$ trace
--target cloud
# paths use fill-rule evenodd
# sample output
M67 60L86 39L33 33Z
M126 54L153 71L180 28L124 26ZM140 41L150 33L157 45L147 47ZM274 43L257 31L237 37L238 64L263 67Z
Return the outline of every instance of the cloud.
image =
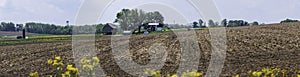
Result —
M294 18L299 19L300 17L299 12L300 14L300 10L298 10L300 6L299 4L300 2L299 0L215 0L219 8L221 13L224 18L233 19L242 19L252 21L259 21L269 23L278 22L286 18Z
M19 23L32 22L30 21L39 22L44 22L58 24L64 24L66 20L72 20L72 17L73 19L75 15L77 10L76 11L77 8L73 6L78 6L79 2L78 0L77 2L74 0L55 0L57 1L49 0L10 0L6 2L5 6L2 7L4 8L0 8L0 20L3 21L10 21Z
M4 7L7 0L0 0L0 7Z

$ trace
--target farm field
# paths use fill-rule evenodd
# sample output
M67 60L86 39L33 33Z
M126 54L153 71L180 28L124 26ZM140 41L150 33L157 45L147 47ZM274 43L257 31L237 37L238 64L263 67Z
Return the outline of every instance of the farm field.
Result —
M239 74L243 77L250 70L259 70L266 67L275 68L281 68L287 70L288 77L295 77L294 70L300 70L300 23L292 23L276 24L257 26L238 27L226 28L227 38L227 56L221 76L224 77ZM27 77L30 72L38 71L41 76L52 74L55 69L47 64L47 60L54 57L56 55L62 57L63 62L68 64L73 62L72 42L67 40L53 42L39 43L8 45L0 46L0 77L9 77L14 76ZM180 44L175 33L163 33L159 34L141 35L132 36L130 39L130 52L134 55L131 55L134 61L140 64L146 64L150 61L148 52L145 50L155 43L162 43L167 49L168 54L167 61L161 71L163 74L170 73L175 73L179 65L180 48ZM110 46L111 42L109 35L97 38L96 43L97 57L100 58L100 63L106 74L115 77L132 76L121 70L113 58L112 50ZM210 37L208 30L197 30L196 32L201 54L198 67L200 71L205 73L208 67L211 54L211 47L209 39ZM184 34L185 32L180 32Z
M21 36L22 34L21 30L20 32L12 32L4 31L0 31L0 36ZM27 33L27 35L35 35L35 33Z

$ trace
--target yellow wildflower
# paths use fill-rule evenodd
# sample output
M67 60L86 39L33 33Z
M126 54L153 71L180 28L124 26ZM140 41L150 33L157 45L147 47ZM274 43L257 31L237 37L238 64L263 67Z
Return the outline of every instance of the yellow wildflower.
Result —
M175 74L171 75L169 74L168 73L167 77L179 77Z
M58 60L53 60L53 63L58 63Z
M50 58L48 61L48 65L49 63L51 65L53 62L52 58L51 60Z
M240 77L240 75L236 74L238 75L232 76L235 77Z
M262 72L257 72L255 71L251 74L256 77L260 77L262 74Z
M179 77L175 74L174 74L170 77Z
M94 66L90 65L86 64L88 65L83 65L83 67L84 69L93 70Z
M70 75L70 71L67 71L63 74L67 75Z
M73 65L69 64L68 66L67 64L67 70L71 70L69 69L73 68Z
M85 60L87 59L83 58L80 60L80 64L83 65L85 64Z
M52 65L54 66L58 66L59 64L54 62Z
M56 56L55 59L56 60L61 60L61 57L60 56Z
M30 77L38 77L38 72L33 72L35 73L30 73Z
M197 72L195 70L194 76L198 77L203 76L203 73Z
M67 77L67 75L66 74L62 74L62 77Z
M94 57L91 59L93 59L95 63L99 63L100 61L98 57Z
M61 62L59 62L58 65L63 66L65 65Z

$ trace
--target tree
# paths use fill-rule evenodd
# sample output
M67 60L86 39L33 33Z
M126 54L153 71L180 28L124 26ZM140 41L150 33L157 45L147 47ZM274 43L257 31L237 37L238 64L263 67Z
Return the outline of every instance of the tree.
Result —
M202 19L199 19L199 26L202 27L204 22L203 21Z
M279 23L283 23L296 22L300 22L297 20L287 19L282 21Z
M0 31L4 30L3 29L3 27L1 23L0 25Z
M260 24L256 21L255 21L251 24L254 25L258 25Z
M215 22L214 26L215 24L215 26L219 26L219 22Z
M163 23L164 19L164 17L158 12L157 11L153 12L148 12L148 13L142 10L135 9L129 10L131 9L122 9L122 11L118 13L117 14L117 20L116 18L115 22L118 22L123 30L132 30L138 26L139 26L146 23Z
M193 22L193 28L197 28L198 26L197 27L198 23L199 22Z
M225 26L226 28L227 24L227 19L223 19L221 23L221 26Z
M11 22L7 23L5 22L1 22L2 27L2 31L15 31L16 29L15 24Z
M227 27L231 27L242 26L249 26L249 23L243 20L230 20L227 25Z
M208 22L208 26L211 27L215 27L216 26L214 21L213 20L209 20Z
M16 27L16 31L22 31L23 29L23 24L17 24Z

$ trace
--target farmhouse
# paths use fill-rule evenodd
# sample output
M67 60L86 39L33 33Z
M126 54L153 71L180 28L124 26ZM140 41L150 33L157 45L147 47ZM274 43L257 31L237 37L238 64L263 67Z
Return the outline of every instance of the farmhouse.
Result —
M147 33L146 34L153 31L162 31L163 29L163 27L164 25L160 23L148 23L138 26L137 30L136 28L134 32L135 33L145 33L143 34Z
M147 30L151 32L152 31L162 31L163 27L164 26L159 23L148 23L148 27Z
M117 30L117 26L116 25L111 23L108 23L103 27L102 32L103 33L107 35L115 35Z

